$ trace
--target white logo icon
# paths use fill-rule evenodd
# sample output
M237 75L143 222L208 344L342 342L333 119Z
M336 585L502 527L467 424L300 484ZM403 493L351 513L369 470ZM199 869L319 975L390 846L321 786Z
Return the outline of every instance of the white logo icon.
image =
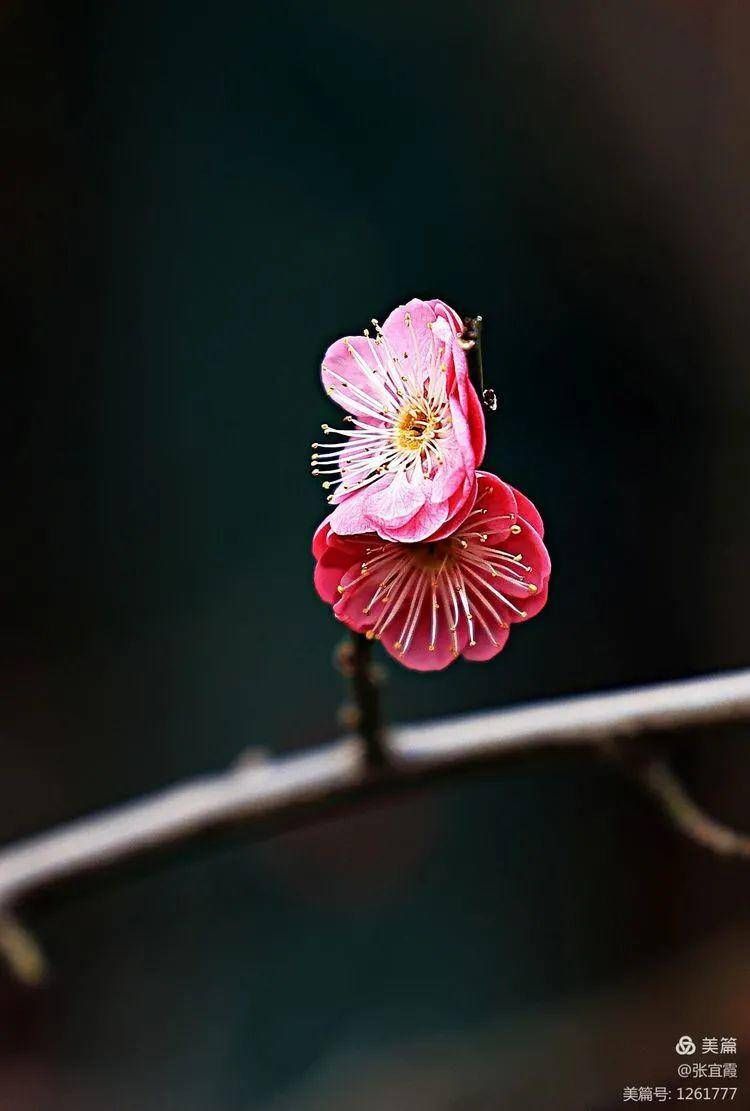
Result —
M681 1055L693 1055L696 1051L696 1046L691 1037L687 1034L680 1037L675 1047L676 1052Z

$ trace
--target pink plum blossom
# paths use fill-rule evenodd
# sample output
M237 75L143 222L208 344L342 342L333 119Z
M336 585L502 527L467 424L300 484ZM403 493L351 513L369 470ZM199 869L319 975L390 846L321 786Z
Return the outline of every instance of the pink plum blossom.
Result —
M332 398L346 411L341 428L322 427L330 442L313 445L312 474L324 477L323 486L333 491L327 499L336 507L327 522L331 531L340 535L375 533L383 539L414 542L448 535L470 511L476 495L476 471L485 450L484 418L479 399L470 381L466 356L457 340L463 328L460 316L442 301L414 299L392 311L382 326L373 320L374 333L338 339L327 351L322 366L322 382Z
M546 604L551 563L543 539L543 523L537 510L526 497L490 473L477 472L478 492L470 511L454 533L443 538L416 543L403 543L385 540L374 533L345 537L332 530L333 514L317 529L312 546L316 562L314 582L321 599L332 605L337 618L354 631L381 641L389 653L407 667L422 671L443 669L461 654L468 660L487 660L500 652L507 642L511 625L536 615Z

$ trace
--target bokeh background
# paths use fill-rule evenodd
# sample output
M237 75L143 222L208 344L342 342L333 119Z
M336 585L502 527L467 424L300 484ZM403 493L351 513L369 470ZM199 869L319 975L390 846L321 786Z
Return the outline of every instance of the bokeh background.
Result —
M0 197L1 506L0 511L0 835L8 840L230 762L247 746L286 750L335 736L343 685L330 666L338 627L312 591L309 538L326 505L307 470L310 439L334 411L318 387L318 363L327 343L416 294L485 314L487 375L503 399L491 426L488 465L532 496L544 512L555 569L549 607L493 662L422 677L389 665L388 714L400 721L737 666L748 663L750 231L750 8L740 0L612 0L287 4L154 0L115 4L5 0L0 6L0 69L3 181ZM48 985L32 993L0 978L0 1106L15 1111L318 1109L465 1111L620 1107L624 1085L673 1083L677 1036L733 1035L750 1048L750 870L682 843L631 785L584 758L488 775L257 844L240 839L48 893L25 911L52 964ZM737 729L679 745L679 765L699 799L727 820L748 824L749 731Z

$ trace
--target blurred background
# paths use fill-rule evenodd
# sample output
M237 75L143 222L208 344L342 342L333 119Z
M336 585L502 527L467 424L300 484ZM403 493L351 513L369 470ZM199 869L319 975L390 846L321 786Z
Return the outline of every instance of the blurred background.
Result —
M2 358L0 556L0 834L6 841L231 762L248 745L284 751L334 737L343 687L330 662L340 629L311 589L310 535L327 507L308 471L309 442L334 411L319 387L318 364L328 343L417 294L485 315L487 375L502 399L489 430L488 466L529 494L543 510L554 567L550 606L492 662L424 676L388 665L388 716L408 720L747 665L750 264L750 7L739 0L664 0L353 3L251 5L231 0L103 4L5 0L0 6L0 70L3 182L0 192L0 353ZM676 836L633 786L584 758L500 771L259 843L238 839L48 893L25 910L52 964L48 985L31 992L0 976L0 1107L14 1111L317 1109L464 1111L621 1107L623 1085L673 1084L677 1036L736 1035L741 1105L750 1038L750 868L710 857ZM678 766L701 802L724 819L748 827L749 730L737 729L679 744Z

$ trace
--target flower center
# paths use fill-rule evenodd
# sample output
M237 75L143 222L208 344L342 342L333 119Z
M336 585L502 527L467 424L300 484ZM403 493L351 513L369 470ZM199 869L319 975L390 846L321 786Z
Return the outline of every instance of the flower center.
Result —
M439 415L425 400L412 402L401 410L394 423L393 432L393 442L397 450L409 453L419 453L434 442L443 426Z
M452 539L441 541L414 544L413 549L414 564L424 571L439 574L448 562L452 563L453 548Z

